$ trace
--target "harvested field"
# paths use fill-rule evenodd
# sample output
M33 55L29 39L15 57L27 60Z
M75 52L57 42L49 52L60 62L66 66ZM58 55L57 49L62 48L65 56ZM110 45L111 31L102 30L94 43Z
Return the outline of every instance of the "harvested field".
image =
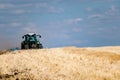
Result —
M0 51L0 55L4 54L8 51Z
M84 48L71 47L57 48L46 49L36 50L21 50L10 52L6 52L6 54L1 54L0 57L0 79L3 80L119 80L120 78L120 46L113 46L115 47L110 46L112 47L108 47Z
M2 53L2 51L0 51L0 56Z

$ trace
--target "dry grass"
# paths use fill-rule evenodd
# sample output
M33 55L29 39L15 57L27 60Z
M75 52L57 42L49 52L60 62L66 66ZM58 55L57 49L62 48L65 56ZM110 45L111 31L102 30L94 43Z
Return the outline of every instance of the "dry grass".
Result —
M0 55L3 54L3 51L0 51Z
M78 48L74 47L58 48L49 49L35 50L21 50L12 52L8 52L5 54L0 55L0 79L7 80L49 80L119 80L120 78L120 47L118 46L116 47L110 47L92 48Z
M10 51L5 50L4 51L0 51L0 55L4 54Z

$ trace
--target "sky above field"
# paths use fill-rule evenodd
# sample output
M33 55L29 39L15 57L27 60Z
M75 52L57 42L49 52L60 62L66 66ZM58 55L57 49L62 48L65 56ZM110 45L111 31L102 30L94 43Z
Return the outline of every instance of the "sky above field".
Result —
M47 48L55 47L72 46L82 47L99 46L107 46L120 45L120 0L0 0L0 49L3 49L15 47L20 47L20 45L22 41L22 35L23 35L30 32L34 32L38 34L41 34L42 38L40 40L44 47Z

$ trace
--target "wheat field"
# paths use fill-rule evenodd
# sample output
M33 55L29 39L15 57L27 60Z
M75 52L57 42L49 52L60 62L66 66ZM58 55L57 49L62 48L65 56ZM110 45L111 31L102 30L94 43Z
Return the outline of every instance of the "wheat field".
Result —
M0 54L0 80L120 80L120 46L110 46L108 47L93 47L95 48L90 47L86 48L68 47L58 48L45 49L35 50L37 49L31 50L22 50L7 52Z

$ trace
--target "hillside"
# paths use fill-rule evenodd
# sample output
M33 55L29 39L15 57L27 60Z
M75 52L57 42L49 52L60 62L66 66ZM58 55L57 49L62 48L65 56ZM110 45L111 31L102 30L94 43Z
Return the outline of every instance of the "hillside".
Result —
M92 47L86 48L69 47L59 48L44 49L38 50L21 50L10 52L5 52L3 55L3 52L0 56L0 79L3 80L119 80L120 78L120 46L116 46L112 47L100 47L90 48Z

